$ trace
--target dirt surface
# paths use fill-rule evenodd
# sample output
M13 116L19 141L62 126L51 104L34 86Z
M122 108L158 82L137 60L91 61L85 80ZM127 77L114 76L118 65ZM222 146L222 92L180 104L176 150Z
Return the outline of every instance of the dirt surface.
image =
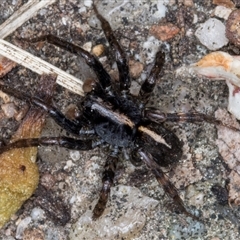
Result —
M87 152L80 152L57 148L43 147L39 149L38 163L41 176L39 188L35 193L0 231L0 239L94 239L133 239L137 240L150 239L239 239L240 215L239 207L228 205L226 188L229 170L218 151L216 144L216 127L209 124L169 123L165 126L176 132L183 143L184 153L178 164L171 169L166 169L171 180L178 189L187 209L202 218L204 222L198 222L177 212L155 179L145 167L133 167L130 162L122 161L119 165L112 194L106 212L99 221L93 222L89 221L88 212L98 198L98 193L101 187L101 176L108 150L100 148ZM130 59L134 77L132 91L136 92L152 65L153 57L159 46L163 45L166 52L166 62L158 80L150 105L154 106L165 112L180 112L197 111L214 116L214 112L219 108L227 109L228 89L224 81L209 81L192 76L186 71L177 71L181 67L195 62L210 51L200 43L194 34L199 24L209 19L215 6L211 0L195 1L167 1L165 17L158 19L154 14L157 10L157 1L132 2L118 0L112 6L97 4L100 12L106 14L114 10L115 14L105 16L113 26L116 35ZM100 44L104 45L104 52L99 58L116 82L118 77L113 55L101 29L95 27L94 13L91 7L91 1L63 0L40 10L36 16L28 21L6 39L83 80L96 77L82 59L46 43L33 44L17 40L16 38L30 38L50 33L61 37L88 49ZM0 81L24 92L33 93L37 82L40 76L18 65ZM57 85L53 103L65 113L71 114L73 108L77 107L82 98ZM19 119L9 118L0 113L0 138L7 142L19 124ZM0 8L0 23L4 22L10 15L26 1L12 1L6 0ZM57 136L67 134L49 118L43 136ZM25 108L27 103L12 98L17 112ZM239 54L238 49L229 44L218 50ZM163 42L155 38L159 32L166 35ZM26 231L20 232L21 223ZM155 35L151 35L153 27Z

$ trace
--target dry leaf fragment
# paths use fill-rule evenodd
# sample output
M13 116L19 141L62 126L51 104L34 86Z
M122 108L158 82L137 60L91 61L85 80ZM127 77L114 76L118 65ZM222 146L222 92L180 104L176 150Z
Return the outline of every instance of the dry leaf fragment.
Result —
M199 75L204 76L210 79L215 80L226 80L229 90L229 94L228 111L234 115L238 119L240 119L240 110L239 112L240 106L240 56L232 56L226 52L216 51L218 52L213 52L205 56L198 62L194 64L190 67L190 71L193 71Z
M2 227L10 218L34 192L38 184L39 178L38 168L35 162L37 155L37 147L31 147L27 148L22 148L12 149L6 152L3 152L0 156L0 227ZM36 138L40 136L45 120L45 111L36 106L32 106L15 134L12 136L11 143L19 139L30 138ZM49 76L45 75L40 79L36 96L41 97L42 101L48 102L51 98L56 80L56 76Z

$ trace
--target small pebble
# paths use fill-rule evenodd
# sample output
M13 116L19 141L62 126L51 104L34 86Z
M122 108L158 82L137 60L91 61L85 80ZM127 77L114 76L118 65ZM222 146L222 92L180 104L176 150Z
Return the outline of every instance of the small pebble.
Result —
M130 60L129 62L130 74L133 79L135 79L139 78L142 72L144 67L143 68L143 64L137 61Z
M4 114L5 114L7 118L11 118L17 113L16 108L16 106L12 103L5 103L7 104L2 104L1 107L4 112Z
M79 160L81 155L80 152L81 151L71 150L70 153L70 158L74 161L75 161Z
M101 44L97 44L99 45L94 46L92 50L92 53L97 56L99 57L99 56L103 54L104 50L104 46Z
M0 98L2 98L4 102L5 103L6 103L10 102L10 98L9 95L8 95L5 93L1 91L0 92Z
M81 14L83 14L87 12L87 11L86 7L83 7L79 8L78 12Z
M217 17L221 18L225 20L227 20L229 16L232 11L231 9L223 6L217 6L214 10L214 15Z
M238 10L235 10L230 14L226 24L226 35L230 42L239 47L240 45L240 25L239 27L240 19L240 9L236 9Z
M158 39L162 41L166 41L173 38L173 37L179 33L180 29L178 27L171 23L167 23L164 25L153 25L150 29L150 34L154 36Z
M209 49L212 50L216 50L224 46L228 43L228 40L225 35L225 25L219 20L215 18L209 18L205 23L201 24L199 28L196 30L195 34L201 43Z
M23 219L22 219L18 225L17 227L16 234L16 239L22 239L24 231L28 226L31 221L31 217L27 217Z
M82 47L83 49L89 52L91 51L92 46L92 42L86 42Z
M40 180L41 184L42 185L47 189L49 190L50 189L55 185L56 181L55 177L51 174L47 173L43 174L43 175Z
M68 160L66 163L65 167L64 168L65 170L70 168L74 166L75 164L71 161L73 160Z
M36 207L32 209L31 216L33 220L34 221L38 221L44 219L44 212L41 208L37 207Z

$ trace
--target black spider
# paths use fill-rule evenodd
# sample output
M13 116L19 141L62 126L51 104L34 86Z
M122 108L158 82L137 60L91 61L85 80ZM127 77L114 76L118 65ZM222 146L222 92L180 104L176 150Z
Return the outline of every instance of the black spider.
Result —
M7 87L0 85L0 89L15 96L23 99L44 109L55 121L59 125L68 132L73 134L78 138L60 137L44 137L36 139L22 139L1 148L0 153L15 148L45 145L43 146L55 145L71 149L80 150L90 150L104 144L109 146L110 152L107 158L102 179L103 183L99 199L93 211L93 219L99 218L102 214L106 206L113 181L118 160L119 153L123 152L127 159L135 163L144 162L154 175L164 190L177 206L179 210L187 215L197 219L196 217L187 212L181 199L176 189L161 169L161 167L170 166L181 158L182 152L182 144L176 135L162 125L163 122L168 121L176 122L180 121L195 122L208 122L223 125L221 122L212 117L196 112L187 114L179 113L164 113L159 110L145 107L154 89L157 78L164 64L165 56L164 52L160 50L156 55L155 62L148 77L142 85L138 97L131 96L129 90L131 83L127 58L126 55L117 41L109 24L98 11L94 5L93 7L95 12L102 25L103 30L110 45L115 50L115 56L119 73L119 86L114 86L110 77L97 58L78 46L52 35L44 36L30 40L33 42L44 40L84 58L87 64L93 69L97 76L98 80L94 84L92 90L84 98L81 104L82 112L81 116L77 119L73 120L68 119L57 109L53 105L48 105L36 97L31 97L26 94L20 93Z

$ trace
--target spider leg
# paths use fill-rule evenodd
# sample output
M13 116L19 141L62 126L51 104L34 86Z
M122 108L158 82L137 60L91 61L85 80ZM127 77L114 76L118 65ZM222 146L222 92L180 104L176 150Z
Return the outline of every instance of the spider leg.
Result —
M159 110L155 109L147 108L149 109L145 109L143 115L148 119L154 122L159 124L160 123L168 121L175 122L181 122L200 123L205 122L209 123L226 127L235 131L240 131L240 130L236 128L223 123L219 120L214 117L197 112L183 113L164 113Z
M155 176L157 180L167 194L174 202L180 211L186 215L189 216L194 219L199 221L199 218L193 215L186 210L183 203L182 199L181 199L175 186L171 183L167 177L158 165L153 159L151 155L152 154L145 153L142 149L138 149L138 154L142 161L150 168L152 172Z
M102 88L108 92L111 90L111 78L98 59L87 51L80 47L63 39L50 34L49 35L45 35L38 37L30 39L22 39L22 40L34 43L41 41L45 41L63 49L70 52L70 53L81 56L89 66L89 67L93 69L98 78Z
M98 11L95 5L93 3L93 8L97 16L101 23L101 26L108 41L110 45L115 51L115 57L119 73L120 87L120 89L123 95L127 95L126 94L129 90L131 84L131 80L129 71L128 60L126 54L119 43L118 42L109 23Z
M105 209L109 197L110 191L110 190L113 184L113 180L115 175L116 166L118 161L118 159L115 155L111 154L113 155L108 156L104 169L102 180L102 188L100 194L99 199L97 203L94 208L93 213L93 217L92 215L93 220L95 220L100 217Z
M141 87L140 91L140 95L145 103L147 102L149 98L155 87L157 78L165 62L165 53L161 50L159 50L156 55L154 64L148 77L144 82Z
M30 96L26 93L24 93L0 84L0 90L1 90L6 93L18 98L22 100L28 101L31 104L33 104L40 107L46 111L54 120L56 123L67 131L76 135L79 135L82 128L83 127L81 122L74 120L70 120L63 115L65 114L62 113L56 108L52 106L47 104L39 98Z
M0 154L15 148L38 147L36 146L57 146L75 150L90 150L96 147L98 145L94 144L94 140L82 140L66 137L40 137L42 138L37 138L21 139L4 146L3 145L0 149Z

